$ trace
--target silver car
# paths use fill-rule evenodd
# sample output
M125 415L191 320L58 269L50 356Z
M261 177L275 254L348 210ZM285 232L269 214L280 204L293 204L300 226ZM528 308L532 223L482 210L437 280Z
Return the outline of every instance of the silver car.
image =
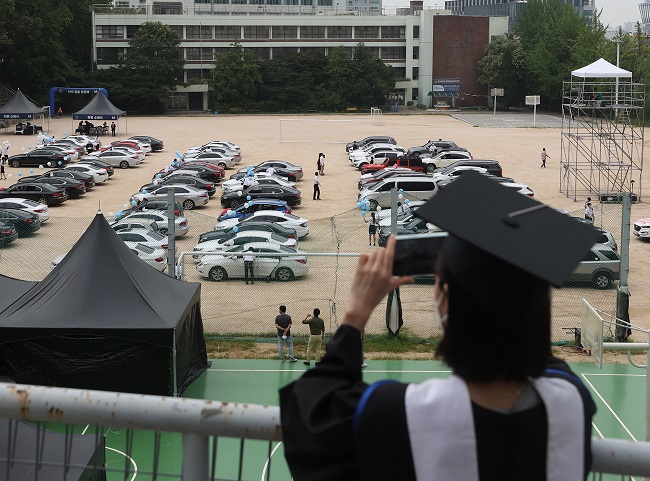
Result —
M156 227L158 233L165 235L168 233L168 217L166 211L147 211L145 212L137 212L120 219L120 223L127 223L139 221L153 223ZM188 219L184 216L180 215L175 217L175 232L176 236L188 234L189 226Z
M174 184L158 187L148 192L147 190L133 194L129 200L132 205L134 200L137 203L150 200L166 200L169 187L173 188L176 201L182 204L183 209L190 210L197 206L201 206L206 205L209 201L209 196L206 191L202 189L198 189L188 185Z
M605 244L595 244L585 256L579 264L569 278L568 282L587 282L597 289L606 289L610 287L614 281L619 279L620 271L620 259L617 253Z

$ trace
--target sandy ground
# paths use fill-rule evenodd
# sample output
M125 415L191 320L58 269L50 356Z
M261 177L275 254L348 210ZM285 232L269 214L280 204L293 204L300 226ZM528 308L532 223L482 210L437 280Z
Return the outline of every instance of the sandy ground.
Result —
M183 152L190 147L221 138L241 145L244 166L270 159L284 159L303 166L306 174L300 185L303 192L303 203L294 213L311 220L322 219L353 209L356 204L358 171L349 166L343 143L348 138L360 139L368 135L391 135L405 148L422 144L430 139L442 138L452 140L469 149L475 158L499 159L505 175L530 186L538 200L569 211L581 210L585 199L570 199L559 191L561 147L560 128L476 128L445 115L401 114L384 115L380 125L368 115L276 116L226 116L222 115L147 117L131 117L119 121L118 137L126 138L131 135L152 135L165 141L165 150L148 156L145 164L128 170L118 170L108 184L94 189L80 200L69 200L62 207L50 207L51 218L90 218L100 209L105 212L118 212L141 185L150 181L153 174L173 160L176 151ZM650 266L649 245L633 237L630 243L630 313L633 323L650 329ZM326 154L325 176L321 179L322 201L311 201L312 177L319 151ZM10 130L0 133L0 142L8 139L11 144L10 155L34 146L36 136L17 136ZM48 133L60 137L74 130L74 121L66 117L49 121ZM640 201L632 206L632 220L650 216L650 204ZM214 216L222 209L218 201L219 189L211 203L198 211ZM0 180L0 188L13 184L20 170L28 176L30 168L15 169L8 166L7 173L13 174L13 179ZM550 156L545 170L540 168L540 153L543 146ZM650 175L646 170L643 185L649 185ZM368 248L362 236L358 249ZM102 137L104 143L110 142L111 137Z

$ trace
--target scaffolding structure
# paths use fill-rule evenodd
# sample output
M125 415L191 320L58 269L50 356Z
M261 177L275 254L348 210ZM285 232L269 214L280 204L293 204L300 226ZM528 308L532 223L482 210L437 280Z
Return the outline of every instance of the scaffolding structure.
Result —
M622 79L591 79L579 78L563 84L563 122L561 142L562 154L560 174L560 191L575 201L588 195L596 198L602 202L620 201L620 192L631 192L633 201L640 201L642 189L641 177L643 165L644 115L644 84L632 83L630 78Z

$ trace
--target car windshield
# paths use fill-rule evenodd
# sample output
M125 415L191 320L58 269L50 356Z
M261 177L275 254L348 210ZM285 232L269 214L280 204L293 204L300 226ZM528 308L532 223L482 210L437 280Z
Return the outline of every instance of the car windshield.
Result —
M136 244L135 247L135 249L144 253L148 254L152 254L155 250L155 249L149 246L147 246L143 244Z

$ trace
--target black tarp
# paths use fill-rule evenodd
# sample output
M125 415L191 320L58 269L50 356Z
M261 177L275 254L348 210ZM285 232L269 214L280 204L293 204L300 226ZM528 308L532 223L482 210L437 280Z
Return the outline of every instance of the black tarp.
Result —
M10 376L19 383L160 395L178 395L208 367L200 308L200 284L183 282L162 274L136 257L112 229L100 212L61 263L34 287L0 314L0 353L8 365Z
M105 440L103 435L62 434L15 420L0 419L0 472L4 480L30 480L35 479L77 481L106 481L105 462Z
M34 119L34 114L43 114L43 109L40 108L27 99L23 93L18 89L14 95L4 106L0 107L0 119Z
M73 114L73 120L116 120L120 117L125 115L126 112L115 107L101 91L98 91L90 102L85 107Z

